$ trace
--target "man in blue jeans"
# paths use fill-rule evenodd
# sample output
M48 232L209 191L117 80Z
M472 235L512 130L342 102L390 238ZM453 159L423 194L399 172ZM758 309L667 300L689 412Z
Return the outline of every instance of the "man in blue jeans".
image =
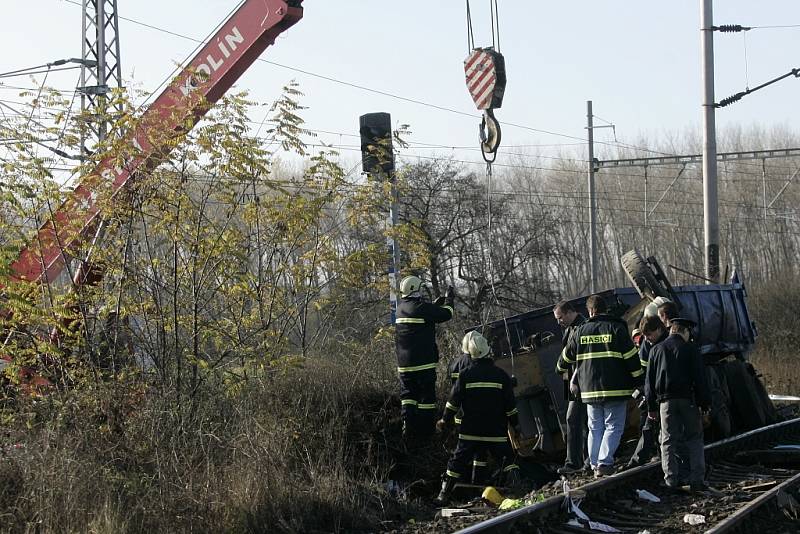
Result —
M576 382L580 397L587 407L589 434L588 443L590 463L596 477L613 474L614 459L625 425L627 405L635 387L642 382L643 371L638 356L638 352L631 339L625 322L608 314L607 304L601 295L591 295L586 302L589 319L579 327L560 356L558 365L562 368L573 364L576 369Z

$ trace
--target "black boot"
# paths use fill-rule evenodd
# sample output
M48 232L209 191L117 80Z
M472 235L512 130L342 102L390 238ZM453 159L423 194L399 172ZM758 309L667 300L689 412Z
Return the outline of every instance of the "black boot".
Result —
M436 502L442 504L446 503L449 499L449 496L453 489L455 485L455 479L451 477L447 476L443 479L440 491L436 499Z

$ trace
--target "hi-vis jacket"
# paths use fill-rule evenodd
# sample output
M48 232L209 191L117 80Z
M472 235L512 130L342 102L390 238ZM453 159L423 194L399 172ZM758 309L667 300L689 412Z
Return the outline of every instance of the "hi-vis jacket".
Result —
M451 380L451 385L454 385L462 372L473 365L474 361L469 354L464 353L452 361L449 368L449 376Z
M577 380L582 401L588 403L629 398L637 384L641 383L644 372L638 357L638 352L629 335L626 323L619 319L605 314L594 316L577 329L559 358L557 368L564 369L569 365L577 365Z
M481 358L474 361L473 365L461 372L447 402L443 418L450 423L460 408L463 412L459 434L460 440L494 443L504 443L508 438L507 425L518 426L518 413L511 379L505 371L495 366L492 358Z
M399 373L415 372L436 368L439 357L438 349L435 340L435 324L449 321L453 316L452 302L441 306L423 301L419 298L403 297L398 302L396 320L396 353Z

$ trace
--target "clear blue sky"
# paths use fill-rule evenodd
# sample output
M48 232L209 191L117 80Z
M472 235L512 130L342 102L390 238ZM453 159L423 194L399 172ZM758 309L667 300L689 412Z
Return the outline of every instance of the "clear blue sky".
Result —
M500 120L583 138L586 99L594 100L595 114L616 124L619 140L630 142L699 127L701 98L699 34L700 1L574 0L544 2L500 0L501 48L507 63L508 83L504 106L496 112ZM441 106L476 113L464 85L462 63L467 51L464 1L460 0L305 0L305 17L261 56L270 61ZM371 111L389 111L395 123L410 123L415 142L459 146L476 144L477 120L349 87L268 64L256 63L242 78L236 87L250 90L255 100L272 101L286 82L296 78L305 94L307 126L316 129L356 135L359 115ZM30 66L65 57L80 57L80 4L62 0L2 0L4 27L0 35L0 72ZM121 30L124 77L144 89L154 89L194 47L195 43L123 20ZM120 15L179 33L202 39L237 2L230 0L118 0ZM800 118L800 79L790 78L717 112L718 125L795 126ZM751 87L800 66L800 27L753 30L747 34L747 72ZM715 24L772 25L800 25L800 2L789 0L754 2L747 0L716 1ZM717 100L743 89L746 83L743 34L715 34ZM504 146L576 142L569 139L506 126ZM472 0L476 45L489 44L488 0ZM51 74L49 82L64 89L74 87L78 71ZM320 138L335 144L357 144L354 138L324 133ZM0 87L0 99L18 99L12 90ZM611 140L611 131L598 130L598 139ZM477 153L458 153L465 159L480 160ZM24 78L1 82L30 85ZM431 154L417 146L410 153ZM538 148L545 155L558 148Z

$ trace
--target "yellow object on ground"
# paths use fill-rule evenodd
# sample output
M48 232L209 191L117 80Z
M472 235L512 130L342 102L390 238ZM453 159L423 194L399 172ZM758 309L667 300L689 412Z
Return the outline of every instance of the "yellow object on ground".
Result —
M524 501L521 499L515 499L505 498L501 503L498 508L501 510L511 510L519 508L525 505Z
M495 506L499 506L505 499L495 488L490 486L491 487L486 487L482 494L482 499Z

